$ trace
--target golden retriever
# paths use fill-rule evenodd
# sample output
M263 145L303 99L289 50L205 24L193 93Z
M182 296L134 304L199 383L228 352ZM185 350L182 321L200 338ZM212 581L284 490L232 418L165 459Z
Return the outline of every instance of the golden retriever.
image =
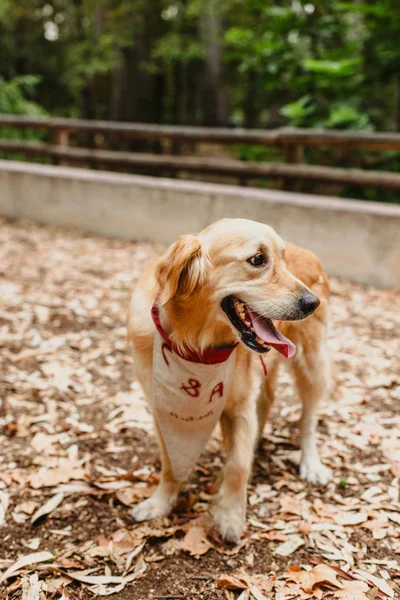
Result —
M128 319L128 337L133 348L136 373L152 410L161 452L162 467L159 484L154 494L133 509L133 518L140 521L168 514L176 501L182 482L176 475L165 439L161 413L154 410L153 360L156 330L154 315L155 306L159 329L167 342L160 345L166 369L173 352L190 363L215 351L233 353L234 370L229 390L223 400L220 417L226 455L226 460L213 512L215 522L223 538L236 543L244 531L247 499L247 484L251 469L256 442L261 434L274 398L274 386L279 365L289 357L287 364L293 375L302 403L300 476L310 482L326 484L331 472L320 462L316 442L317 406L328 393L330 382L330 362L327 347L327 331L329 290L327 278L317 258L310 252L289 243L285 244L272 228L264 224L244 219L222 219L209 226L197 235L183 235L157 260L146 269L132 296ZM184 446L175 445L175 454L190 452L191 438L196 445L196 425L190 432ZM212 392L210 403L217 402L222 393L221 383ZM197 395L194 378L190 387L181 384L180 389ZM178 415L170 410L169 414L178 419Z

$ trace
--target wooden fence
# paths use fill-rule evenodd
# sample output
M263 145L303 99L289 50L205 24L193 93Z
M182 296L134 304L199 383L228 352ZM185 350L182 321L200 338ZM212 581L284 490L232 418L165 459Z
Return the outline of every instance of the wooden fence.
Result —
M21 153L26 157L35 156L48 157L60 164L71 164L82 166L112 167L160 175L184 172L236 176L242 184L249 179L280 179L284 189L293 190L299 181L308 181L382 188L400 190L400 174L394 172L332 167L302 164L304 147L339 148L346 150L360 149L400 152L400 134L387 132L337 131L309 129L284 128L272 130L211 128L81 120L58 118L33 118L14 115L0 115L0 128L47 130L52 134L52 143L0 139L0 152ZM234 145L247 144L274 147L281 149L284 162L254 162L225 158L164 154L170 150L168 142L194 144L198 143ZM100 134L116 139L156 141L163 143L163 154L127 152L85 148L71 145L71 134Z

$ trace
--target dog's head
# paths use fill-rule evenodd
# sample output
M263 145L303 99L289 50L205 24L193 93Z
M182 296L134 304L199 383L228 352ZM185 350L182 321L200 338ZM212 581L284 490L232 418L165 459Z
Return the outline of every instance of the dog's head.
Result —
M252 350L263 354L273 347L289 358L295 353L295 346L274 327L272 320L300 320L312 314L319 304L319 299L298 279L287 269L284 258L285 244L272 228L267 225L244 219L223 219L209 226L198 235L183 235L171 246L158 265L157 276L160 289L160 301L168 313L172 327L172 334L178 344L191 346L204 351L205 347L234 341L237 337Z

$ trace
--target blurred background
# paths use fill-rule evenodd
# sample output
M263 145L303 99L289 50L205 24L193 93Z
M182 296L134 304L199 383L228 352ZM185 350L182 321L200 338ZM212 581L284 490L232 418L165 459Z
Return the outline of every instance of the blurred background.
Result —
M54 116L163 124L257 128L296 127L375 131L400 131L400 3L396 0L375 0L344 2L333 0L292 0L84 0L24 1L0 0L0 113L36 116ZM317 159L313 148L305 150L304 162L398 172L400 164L398 152L347 151L344 147L319 149ZM252 161L275 161L277 156L276 148L239 144L229 149L229 156ZM398 192L352 187L351 193L345 186L333 191L338 195L355 195L364 199L398 201ZM46 139L46 133L7 130L0 137ZM97 136L93 143L96 147L113 148L113 140ZM146 150L145 146L132 142L117 149Z

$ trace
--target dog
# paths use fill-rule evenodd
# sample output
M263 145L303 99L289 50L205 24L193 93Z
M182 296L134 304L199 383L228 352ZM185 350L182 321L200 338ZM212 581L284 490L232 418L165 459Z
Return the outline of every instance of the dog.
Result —
M128 338L132 347L137 376L151 408L160 446L162 467L158 487L152 496L134 507L132 513L135 520L140 521L167 515L175 504L182 482L188 475L218 419L222 430L226 459L213 510L214 520L224 540L235 543L240 539L246 524L247 488L255 448L274 400L274 388L280 363L286 362L294 378L302 403L300 476L309 482L327 484L331 471L321 463L316 442L317 407L328 394L330 385L330 364L327 342L329 295L328 281L319 261L313 253L282 240L269 225L243 219L222 219L209 226L197 235L183 234L144 272L131 298L128 317Z

